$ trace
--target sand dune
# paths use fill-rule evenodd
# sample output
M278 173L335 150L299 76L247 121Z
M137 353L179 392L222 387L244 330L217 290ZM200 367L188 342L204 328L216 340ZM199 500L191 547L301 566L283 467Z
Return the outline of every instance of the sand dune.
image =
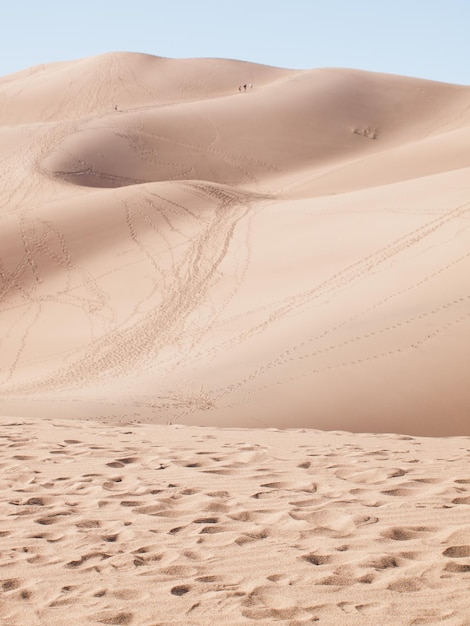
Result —
M162 105L119 107L119 114L100 115L84 122L54 150L44 163L47 170L77 184L102 187L113 187L161 180L194 179L231 184L250 184L260 188L269 178L275 186L279 178L304 168L311 170L380 151L387 147L432 134L437 125L441 133L443 126L454 127L452 116L461 114L463 105L468 105L467 89L431 84L425 90L421 81L340 70L316 70L302 74L296 73L266 85L254 78L255 86L243 100L235 89L235 75L230 92L214 93L214 97Z
M173 60L120 52L68 63L40 66L0 79L2 189L1 238L2 412L15 415L125 416L160 423L331 428L433 435L467 434L470 400L466 373L470 365L468 272L469 268L470 90L466 87L352 70L324 69L299 72L228 60Z
M0 622L9 626L83 624L174 625L309 623L356 625L468 624L470 555L469 479L470 263L470 87L340 69L295 71L219 59L174 60L134 54L116 53L70 62L38 66L0 79L0 394L1 486Z

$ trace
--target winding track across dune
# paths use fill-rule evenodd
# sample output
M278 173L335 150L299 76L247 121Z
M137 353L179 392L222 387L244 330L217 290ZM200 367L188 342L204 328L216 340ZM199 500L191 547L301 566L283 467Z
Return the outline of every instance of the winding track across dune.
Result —
M121 53L34 68L0 79L0 325L0 411L9 415L88 416L103 420L135 420L196 425L305 427L435 435L468 434L470 342L470 88L401 77L333 69L293 71L228 60L175 60ZM240 92L237 86L248 83L254 88Z

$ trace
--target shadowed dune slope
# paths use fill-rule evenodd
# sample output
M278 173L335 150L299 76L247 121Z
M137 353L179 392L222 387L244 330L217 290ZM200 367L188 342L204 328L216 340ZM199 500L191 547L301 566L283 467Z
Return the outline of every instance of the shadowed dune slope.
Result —
M423 138L441 130L444 123L452 124L451 115L458 113L467 92L461 88L430 84L424 89L423 81L340 70L315 70L301 74L294 72L267 84L255 82L249 91L240 95L234 75L230 90L213 91L213 98L141 107L125 107L82 123L56 147L43 163L45 170L77 184L98 187L114 187L151 181L197 179L229 184L259 185L267 180L294 172L300 168L317 169L327 165L376 153L397 144ZM265 72L255 65L253 72L265 80Z
M127 53L114 53L72 62L40 66L0 79L0 325L0 410L11 415L81 416L197 425L303 427L433 435L468 434L470 343L470 87L344 69L286 70L237 61L210 59L175 60Z

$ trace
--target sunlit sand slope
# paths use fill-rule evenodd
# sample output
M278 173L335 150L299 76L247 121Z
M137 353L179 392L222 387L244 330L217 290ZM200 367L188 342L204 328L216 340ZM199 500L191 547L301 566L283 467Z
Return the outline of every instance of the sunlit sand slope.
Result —
M1 411L10 415L85 416L197 425L303 427L440 435L468 433L470 348L470 88L402 77L335 69L292 71L234 61L207 59L173 60L119 52L73 62L40 66L0 79L0 225Z

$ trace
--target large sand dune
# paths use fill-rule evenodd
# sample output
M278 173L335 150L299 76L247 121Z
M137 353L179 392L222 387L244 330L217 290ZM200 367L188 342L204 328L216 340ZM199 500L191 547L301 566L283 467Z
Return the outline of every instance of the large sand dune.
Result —
M13 415L88 417L197 425L303 427L437 435L468 434L470 346L470 88L409 78L338 69L292 71L227 60L173 60L120 52L73 62L40 66L0 79L1 230L0 237L1 411Z

